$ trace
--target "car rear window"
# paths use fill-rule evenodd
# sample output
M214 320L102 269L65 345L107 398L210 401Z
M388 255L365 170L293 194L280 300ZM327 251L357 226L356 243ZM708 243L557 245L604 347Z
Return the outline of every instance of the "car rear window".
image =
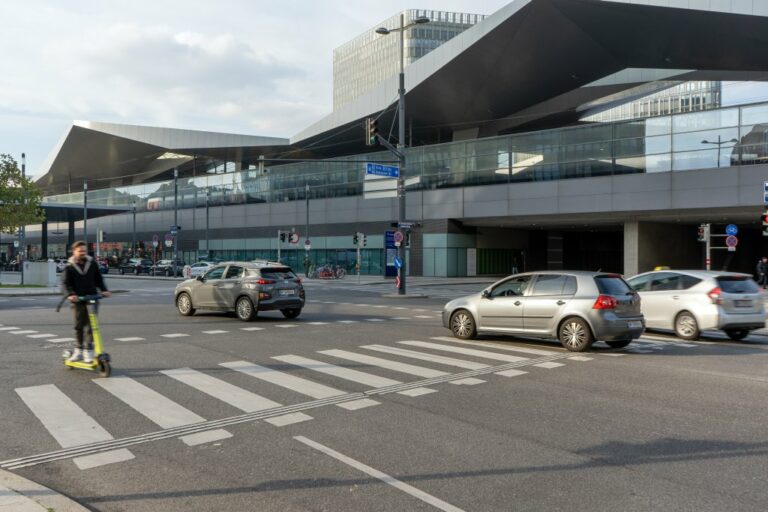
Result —
M597 276L594 278L599 291L601 294L610 295L626 295L632 293L634 293L631 287L619 276L604 275L602 276Z
M289 268L283 267L272 267L270 268L264 268L260 269L261 276L266 278L279 279L294 279L297 277L293 271Z
M748 276L722 276L715 278L719 286L724 293L759 293L759 288L755 282Z

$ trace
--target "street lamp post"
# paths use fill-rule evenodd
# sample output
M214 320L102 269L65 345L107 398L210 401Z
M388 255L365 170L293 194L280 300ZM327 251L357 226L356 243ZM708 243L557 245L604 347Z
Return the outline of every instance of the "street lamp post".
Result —
M136 203L135 199L132 203L132 219L133 223L132 232L132 245L131 256L135 259L136 241Z
M718 135L717 142L704 140L700 143L705 144L717 145L717 167L720 168L720 164L721 148L724 144L736 143L740 142L735 138L725 141L721 141L721 135Z
M88 247L87 220L87 201L88 191L87 180L84 179L83 184L83 195L84 195L83 214L84 218L83 223L83 239L86 244L86 252L88 251Z
M174 168L174 230L176 234L173 238L173 270L174 279L177 275L177 265L179 237L178 220L178 168Z
M24 279L24 264L26 260L26 251L25 230L25 226L22 225L19 230L20 240L21 262L20 269L20 273L21 285L23 286L25 282ZM25 163L26 159L25 157L25 153L22 153L22 178L24 179L26 175L25 170ZM22 198L22 201L25 201L25 198Z
M404 34L405 30L417 24L429 23L430 19L426 17L418 17L409 24L405 25L405 12L400 13L400 28L390 29L382 27L376 29L376 34L387 35L393 32L399 32L399 44L400 64L398 98L398 141L397 145L400 168L397 183L398 213L398 225L406 221L406 207L405 180L404 176L406 165L406 158L403 150L405 146L405 89L404 66ZM399 270L400 276L400 286L397 291L399 295L407 294L406 281L407 270L406 265L406 238L405 236L398 249L398 255L402 264Z
M206 260L210 260L211 257L210 252L209 223L209 209L211 194L210 188L206 188L206 222L205 234L206 240Z

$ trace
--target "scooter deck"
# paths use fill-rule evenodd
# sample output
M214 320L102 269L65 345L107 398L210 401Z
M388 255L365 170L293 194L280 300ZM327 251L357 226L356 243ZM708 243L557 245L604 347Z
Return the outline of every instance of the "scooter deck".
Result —
M63 363L67 366L80 369L90 370L92 371L97 369L99 365L95 359L93 363L87 363L75 361L75 362L66 361Z

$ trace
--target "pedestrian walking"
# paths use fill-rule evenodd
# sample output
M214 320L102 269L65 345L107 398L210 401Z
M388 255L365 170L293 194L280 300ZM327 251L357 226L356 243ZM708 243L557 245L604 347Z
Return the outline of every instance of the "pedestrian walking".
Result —
M758 262L756 268L756 273L758 283L764 290L768 284L768 257L763 256Z

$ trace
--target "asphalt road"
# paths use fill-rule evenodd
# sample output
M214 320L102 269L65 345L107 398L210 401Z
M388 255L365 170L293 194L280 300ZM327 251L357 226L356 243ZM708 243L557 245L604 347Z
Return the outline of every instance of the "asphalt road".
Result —
M72 335L70 312L54 313L55 297L0 299L0 426L0 465L103 511L289 511L498 510L681 511L766 510L768 506L768 338L756 335L736 344L715 333L691 344L663 334L648 335L624 350L613 350L598 342L590 354L568 354L555 343L490 336L468 344L450 339L438 316L445 300L480 287L469 285L429 287L430 299L381 299L385 286L355 286L352 282L308 283L308 305L298 320L284 320L280 313L263 313L249 325L224 314L199 313L189 319L177 315L172 304L172 281L111 279L111 287L131 290L102 303L101 324L114 369L109 379L63 367L59 355Z

